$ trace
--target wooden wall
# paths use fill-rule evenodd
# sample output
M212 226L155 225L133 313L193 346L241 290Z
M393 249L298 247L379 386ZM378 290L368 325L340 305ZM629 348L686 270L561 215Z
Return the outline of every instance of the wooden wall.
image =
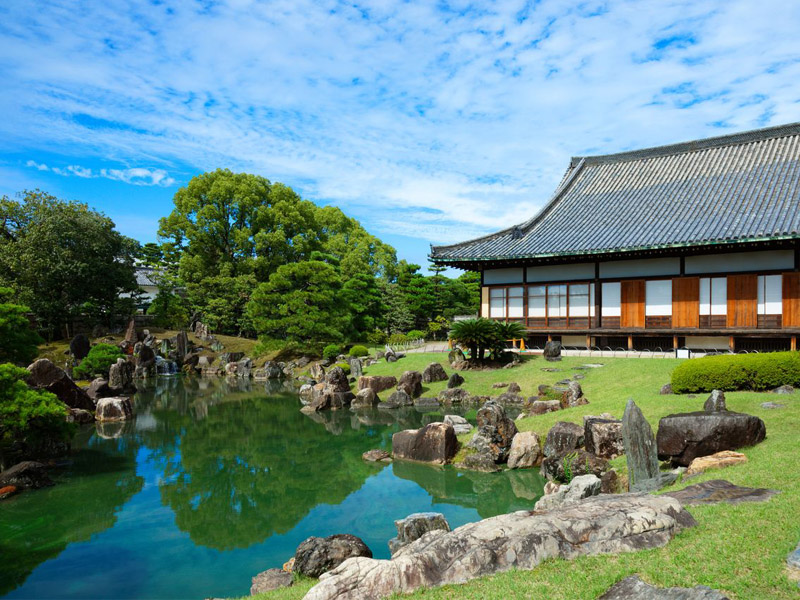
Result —
M645 299L646 295L645 280L621 281L621 328L645 328Z
M481 290L481 299L480 316L485 318L489 318L489 295L490 291L488 287L483 287Z
M699 277L673 278L673 305L672 326L675 328L695 328L699 327Z
M745 328L757 326L758 294L758 275L749 275L729 275L727 281L727 327Z
M785 327L800 327L800 272L794 272L790 273L784 273L783 278L783 314L782 325Z

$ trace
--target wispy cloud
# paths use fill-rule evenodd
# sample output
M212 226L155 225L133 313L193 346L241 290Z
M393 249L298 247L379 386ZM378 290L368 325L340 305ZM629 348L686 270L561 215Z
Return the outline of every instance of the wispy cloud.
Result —
M50 172L62 176L73 176L83 178L105 178L135 185L150 186L173 186L176 182L166 171L159 169L137 168L115 169L102 168L97 170L77 165L69 165L65 167L55 167L42 163L38 163L32 160L28 160L25 165L39 171Z
M306 197L342 206L381 233L399 231L435 242L453 241L523 221L545 202L560 179L571 155L602 153L692 139L721 132L799 120L800 74L795 37L800 20L800 4L779 0L669 0L567 3L561 0L511 1L482 6L465 2L377 0L360 4L307 0L142 3L124 0L85 4L74 0L49 0L32 12L24 1L0 4L0 73L5 85L0 101L0 151L48 149L69 156L127 164L149 164L159 168L85 170L77 166L59 168L62 174L170 186L169 165L180 164L203 170L221 167L256 172L297 187Z

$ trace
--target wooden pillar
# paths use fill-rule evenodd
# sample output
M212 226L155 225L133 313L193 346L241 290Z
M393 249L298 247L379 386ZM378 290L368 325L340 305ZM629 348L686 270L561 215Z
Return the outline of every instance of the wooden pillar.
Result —
M679 339L677 335L674 335L673 338L673 349L676 350L678 349L679 345Z
M551 342L552 340L552 335L550 334L548 334L547 339L548 342Z
M790 342L790 348L793 352L797 350L797 336L792 336Z
M735 339L733 336L729 336L729 349L731 352L735 352Z
M628 335L628 350L633 350L633 337L632 335Z
M587 349L590 349L592 345L591 342L591 336L587 334L586 337L586 345Z

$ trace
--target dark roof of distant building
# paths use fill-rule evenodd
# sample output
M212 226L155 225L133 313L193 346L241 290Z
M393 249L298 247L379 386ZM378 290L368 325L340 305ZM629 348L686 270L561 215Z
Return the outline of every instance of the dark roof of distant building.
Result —
M548 204L531 220L490 235L452 245L431 247L431 257L436 263L466 265L476 262L518 259L617 253L652 249L751 242L800 237L800 123L786 125L682 143L614 154L573 158L565 175Z
M135 271L136 281L138 286L158 286L157 282L153 278L155 274L155 269L151 267L143 267L139 266L141 267L136 267Z

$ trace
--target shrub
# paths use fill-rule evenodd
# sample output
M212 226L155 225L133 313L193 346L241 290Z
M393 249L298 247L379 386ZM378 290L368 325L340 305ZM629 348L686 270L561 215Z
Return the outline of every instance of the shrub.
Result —
M408 338L405 334L401 333L395 333L389 336L388 343L390 345L399 345L404 344L408 342Z
M30 389L25 382L29 374L27 370L8 364L0 364L0 441L4 445L14 443L22 443L31 451L46 446L53 441L68 441L74 428L65 421L66 406L51 393Z
M772 353L737 355L721 355L705 357L684 362L673 370L671 382L674 393L711 392L714 388L726 391L745 390L760 391L773 389L782 385L800 386L800 352L778 352Z
M371 345L376 346L380 346L386 344L388 337L386 333L380 330L376 330L372 332L367 334L367 342Z
M74 370L74 376L78 379L89 379L95 376L101 376L108 379L110 366L116 362L118 358L124 357L123 352L116 346L108 344L97 344L91 348L88 354Z
M349 356L357 358L367 356L369 355L369 351L365 346L361 345L354 345L349 351Z
M349 376L351 372L351 369L349 364L345 362L339 362L334 365L336 367L340 367L345 373L345 374Z
M424 339L426 334L420 330L411 330L405 335L409 341L414 341Z
M44 341L31 328L30 323L25 313L29 312L28 307L11 302L14 292L8 288L0 287L0 362L10 362L22 364L28 364L34 360L38 352L37 346Z
M323 358L330 360L335 360L337 356L341 353L341 346L334 344L329 344L323 349L322 354Z

